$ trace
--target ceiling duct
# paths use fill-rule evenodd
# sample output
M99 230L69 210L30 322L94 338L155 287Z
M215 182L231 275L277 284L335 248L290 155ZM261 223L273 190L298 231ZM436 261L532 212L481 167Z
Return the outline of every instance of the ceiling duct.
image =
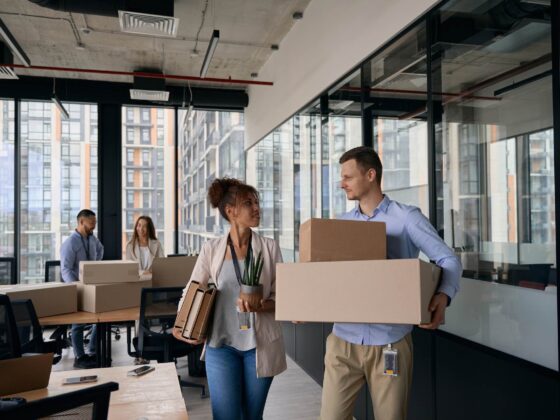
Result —
M40 6L59 11L105 16L118 17L120 22L121 30L125 32L154 36L176 37L177 30L179 19L174 18L174 0L118 0L116 1L104 0L31 0L30 1Z
M18 77L14 71L9 65L13 65L14 62L13 55L10 50L5 44L0 42L0 79L18 79Z
M167 102L169 99L169 92L165 88L165 79L161 78L155 78L135 76L134 79L133 87L130 91L130 98L133 100L138 100L158 102Z

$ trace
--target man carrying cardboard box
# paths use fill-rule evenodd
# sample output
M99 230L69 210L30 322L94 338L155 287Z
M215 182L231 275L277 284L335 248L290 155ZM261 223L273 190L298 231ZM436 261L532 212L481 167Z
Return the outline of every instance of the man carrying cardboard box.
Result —
M412 379L412 325L335 323L332 334L327 338L321 414L321 420L344 420L352 418L353 405L358 393L365 382L369 385L376 420L405 420L407 415L408 397ZM343 215L341 219L385 222L387 231L387 255L389 259L418 258L420 250L442 268L442 282L431 300L429 309L432 313L431 323L419 326L429 329L437 329L443 319L446 308L459 289L459 281L462 271L461 263L452 250L444 243L428 220L418 208L393 201L381 191L382 165L376 152L370 147L358 147L345 152L340 159L341 167L341 186L345 191L348 199L359 201L355 209Z
M77 227L73 233L65 240L61 247L61 277L64 282L75 282L79 280L79 265L80 261L94 261L102 259L104 248L100 241L92 234L96 226L96 216L94 212L88 209L82 209L77 216ZM84 324L72 324L71 333L72 345L75 357L74 367L84 369L96 367L95 345L96 341L96 326L93 325L88 348L90 355L85 354L83 339Z

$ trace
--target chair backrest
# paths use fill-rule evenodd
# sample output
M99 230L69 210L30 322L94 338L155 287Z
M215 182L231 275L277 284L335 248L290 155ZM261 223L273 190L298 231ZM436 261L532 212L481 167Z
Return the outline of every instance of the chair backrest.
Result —
M0 257L0 285L4 285L15 284L17 283L15 262L16 262L15 257Z
M60 269L60 260L49 260L45 262L45 275L44 282L58 282L62 281Z
M41 418L57 414L56 418L73 418L99 420L107 420L111 392L115 391L119 389L118 383L114 382L108 382L103 384L29 402L5 408L0 406L0 417L4 420L9 420L13 419L18 420L24 419Z
M14 315L19 338L22 353L42 353L44 344L41 327L39 322L31 299L23 299L21 300L12 300L11 302Z
M0 359L7 359L19 357L22 354L14 315L10 300L8 296L0 294Z
M146 288L142 289L140 309L140 315L138 337L138 349L140 353L144 358L149 353L171 353L170 347L175 339L172 335L172 330L176 318L178 305L182 295L183 287L163 287L161 288Z

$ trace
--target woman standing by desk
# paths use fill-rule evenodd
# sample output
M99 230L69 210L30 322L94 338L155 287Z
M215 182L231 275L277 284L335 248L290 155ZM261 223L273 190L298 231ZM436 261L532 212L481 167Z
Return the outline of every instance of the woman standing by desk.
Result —
M214 420L234 419L255 420L262 419L265 403L273 377L286 369L286 361L281 326L275 320L275 264L282 261L279 247L273 239L263 237L251 230L260 224L260 211L258 193L255 188L235 179L222 178L214 180L208 191L208 197L212 206L219 209L221 215L230 225L230 231L224 236L204 243L190 279L200 282L201 287L206 287L212 282L218 289L212 322L205 347L206 367ZM250 307L249 302L239 299L240 285L239 272L243 273L245 257L250 251L255 258L260 252L264 261L260 283L263 287L263 299L257 308ZM254 312L254 324L248 329L240 329L237 310L247 312ZM201 342L183 339L174 329L175 337L194 345Z
M140 216L136 221L132 239L126 244L126 259L138 262L140 274L150 274L154 257L165 257L163 247L156 236L155 229L152 219L148 216Z

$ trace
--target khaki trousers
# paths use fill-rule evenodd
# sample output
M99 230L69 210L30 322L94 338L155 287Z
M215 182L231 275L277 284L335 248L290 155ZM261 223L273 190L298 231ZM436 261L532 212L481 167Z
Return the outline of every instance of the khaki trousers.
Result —
M385 346L361 345L349 343L337 337L331 333L327 339L325 359L325 370L322 397L321 420L351 420L355 401L360 390L365 382L369 385L375 420L407 420L408 397L412 379L412 339L410 333L396 343L392 343L392 347L398 349L398 362L400 371L397 377L383 375L384 363L382 351Z

